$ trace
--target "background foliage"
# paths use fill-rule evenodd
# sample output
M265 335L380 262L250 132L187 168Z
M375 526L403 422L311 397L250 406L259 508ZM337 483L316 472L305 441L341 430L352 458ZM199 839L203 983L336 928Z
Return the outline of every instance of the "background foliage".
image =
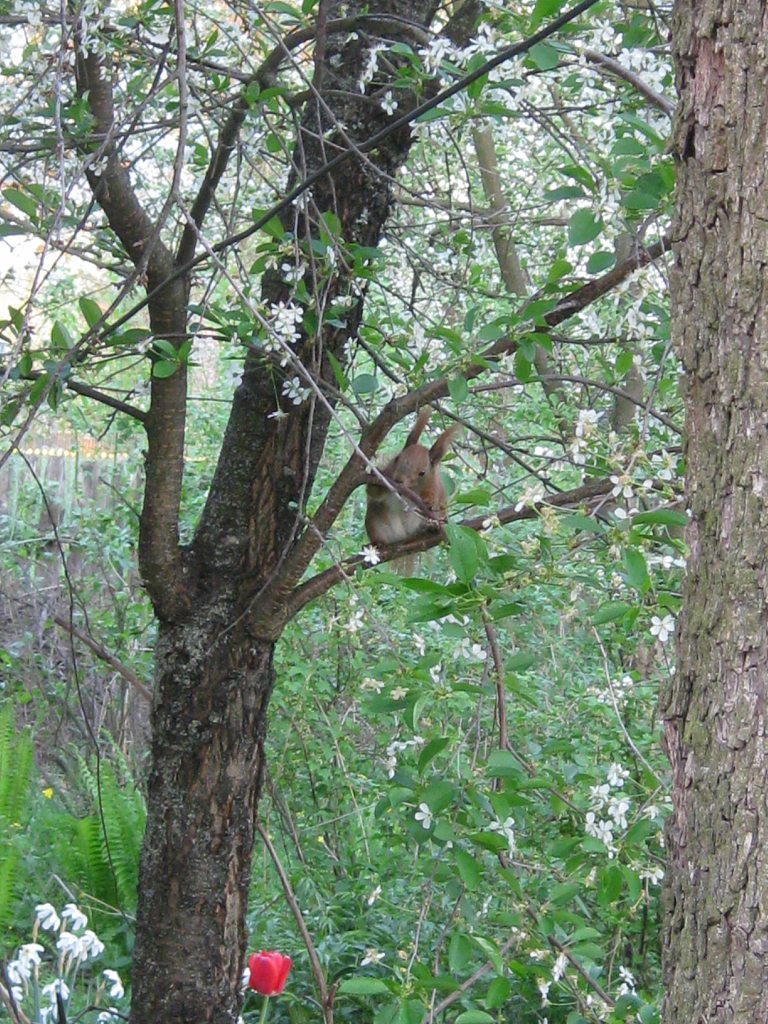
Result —
M502 65L414 126L418 143L396 185L398 201L384 239L375 251L340 245L334 221L309 257L272 224L199 275L195 342L188 353L154 352L140 314L82 361L82 343L126 279L98 217L81 231L89 202L76 149L63 156L56 139L88 134L88 117L55 59L67 50L50 13L21 2L5 6L2 179L5 397L2 415L8 456L2 471L2 714L0 718L0 921L6 959L29 937L36 904L72 896L87 909L111 961L127 983L143 808L141 795L148 731L143 685L151 686L152 622L134 561L141 478L139 424L66 388L75 380L141 408L149 373L173 374L181 358L191 360L194 399L188 433L183 525L189 532L199 511L246 344L267 347L290 335L284 314L257 306L259 276L276 266L290 278L300 258L315 261L317 294L297 283L293 303L306 323L318 314L338 260L348 262L367 300L364 323L337 380L337 416L315 492L320 497L349 452L349 441L390 396L440 375L452 381L441 415L464 423L464 435L445 465L452 520L443 549L423 558L415 578L372 567L305 609L281 640L261 824L270 841L256 860L250 918L253 947L279 949L295 957L288 990L272 1010L277 1020L318 1020L315 985L295 920L300 912L335 995L337 1020L577 1023L598 1020L655 1020L658 991L658 899L667 785L654 714L657 680L668 672L681 566L677 367L669 342L663 259L626 278L555 330L545 318L559 302L664 234L674 174L665 146L672 89L664 8L605 3L519 60ZM92 11L94 38L124 64L119 84L126 120L143 126L125 146L149 199L160 196L172 164L177 87L156 72L169 9L149 1ZM247 24L267 54L277 37L315 18L314 4L187 6L190 41L190 125L183 191L189 192L208 161L219 107L239 86L240 28ZM239 168L225 181L210 239L233 233L269 207L284 183L294 126L291 100L311 71L311 48L298 52L269 90L252 89ZM369 91L394 116L399 89L375 94L378 62L395 62L403 89L450 83L563 6L539 2L485 6L470 44L456 49L439 39L382 53L372 33ZM355 494L315 567L330 566L363 547L364 494ZM598 501L560 510L545 497L608 476L613 488ZM483 349L511 333L517 349L473 380ZM289 403L309 400L302 381L288 371L274 382ZM510 505L529 517L500 526L495 512ZM457 524L471 515L487 520L479 533ZM182 209L167 224L171 236L184 226ZM126 284L117 316L137 298Z

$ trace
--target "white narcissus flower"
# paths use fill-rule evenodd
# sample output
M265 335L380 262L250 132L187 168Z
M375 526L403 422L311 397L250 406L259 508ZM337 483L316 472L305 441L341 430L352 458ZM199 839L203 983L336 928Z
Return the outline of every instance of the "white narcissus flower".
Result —
M56 1007L56 995L57 991L61 993L62 1000L66 1002L69 998L70 993L70 989L63 980L58 978L46 985L42 989L42 995L48 998L52 1005Z
M61 915L63 919L71 921L73 930L78 930L86 928L88 923L88 919L74 903L67 903L64 908Z
M54 907L49 903L44 903L36 906L36 917L40 924L42 930L58 931L61 925L61 921Z
M120 977L117 971L110 969L104 969L103 974L110 986L109 991L110 997L114 999L122 999L124 995L124 988Z
M379 897L381 893L381 885L377 885L371 892L367 898L367 904L369 907L373 905Z

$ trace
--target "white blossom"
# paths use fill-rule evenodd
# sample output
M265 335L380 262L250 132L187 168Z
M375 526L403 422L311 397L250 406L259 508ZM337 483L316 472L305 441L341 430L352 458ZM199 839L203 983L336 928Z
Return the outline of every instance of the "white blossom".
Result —
M622 980L619 989L619 994L624 995L635 992L635 981L632 972L627 968L623 966L618 966L619 974Z
M395 686L390 692L390 697L394 700L401 700L405 698L409 692L407 687L402 686Z
M544 501L544 492L542 484L535 484L526 488L515 505L515 511L520 511L526 507L532 508Z
M420 823L425 830L429 830L432 824L432 813L429 807L426 803L423 802L419 804L419 808L414 815L415 820Z
M610 480L614 485L611 492L613 497L617 497L632 498L634 491L631 477L625 474L620 475L611 475Z
M607 808L609 816L613 819L617 827L624 829L628 828L626 816L630 807L630 800L625 796L612 796Z
M596 431L600 414L593 410L580 410L578 414L575 429L575 434L577 438L585 438L591 436Z
M311 389L303 386L298 376L294 376L289 380L286 379L283 383L282 392L284 396L292 401L294 405L301 405L311 393Z
M360 966L374 965L380 963L385 957L384 953L374 948L367 948L365 955L360 962Z
M629 776L629 771L616 762L611 764L607 773L607 778L610 785L619 788L623 787L625 781Z
M610 785L606 783L600 785L590 786L590 806L593 810L598 811L602 809L609 798L610 794Z
M371 892L367 898L367 904L369 907L373 905L379 897L382 890L381 885L377 885Z
M639 877L644 880L648 880L653 885L658 885L664 877L664 871L659 865L654 865L652 868L644 869L639 872Z
M364 563L374 566L380 563L381 557L377 548L372 545L370 545L363 548L361 553L363 557Z
M508 846L508 852L510 856L514 854L516 847L514 827L516 822L513 817L509 816L502 822L498 820L491 823L489 827L491 831L495 831L501 835L506 839Z
M653 615L650 630L651 634L658 637L658 639L661 643L665 643L673 633L675 629L675 622L674 618L671 614L667 614L663 618Z
M383 688L384 683L370 677L365 677L361 683L361 689L379 694Z
M561 952L556 959L552 972L552 979L556 982L560 980L564 975L568 964L568 960L565 953Z
M398 104L391 91L387 91L382 99L380 104L383 110L390 116L394 113L398 106Z

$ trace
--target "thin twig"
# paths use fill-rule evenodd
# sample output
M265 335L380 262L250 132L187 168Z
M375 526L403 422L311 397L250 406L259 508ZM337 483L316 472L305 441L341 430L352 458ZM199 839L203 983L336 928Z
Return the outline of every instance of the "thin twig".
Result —
M325 1024L333 1024L333 1004L335 993L335 987L329 990L324 971L319 959L317 952L292 888L290 881L274 846L261 822L257 820L256 828L273 862L285 895L286 900L297 924L309 956L310 966L320 993L320 1000Z

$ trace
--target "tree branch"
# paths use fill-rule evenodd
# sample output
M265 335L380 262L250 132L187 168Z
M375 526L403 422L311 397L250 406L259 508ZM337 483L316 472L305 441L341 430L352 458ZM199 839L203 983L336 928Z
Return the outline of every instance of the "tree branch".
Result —
M85 397L123 413L142 423L146 421L147 415L145 411L106 394L93 387L68 379L61 381L65 387L79 395ZM38 371L34 370L19 376L21 380L33 381L47 375L46 371ZM0 377L5 371L6 367L0 366Z
M77 627L67 619L55 613L53 617L55 624L80 641L87 647L101 660L107 664L133 687L142 698L149 704L152 700L152 693L135 673L98 642Z
M271 603L278 617L282 619L281 609L291 590L305 572L352 492L364 481L366 470L381 443L393 426L422 406L442 398L448 394L448 378L443 378L427 384L403 397L389 401L363 435L357 447L330 488L312 520L298 539L286 560L279 584L268 594L263 594L266 604ZM561 300L544 318L549 326L555 326L579 312L620 284L635 270L646 265L667 251L669 241L665 238L642 250L638 250L625 260L600 277L587 283ZM471 361L463 376L468 380L476 378L487 370L489 362L516 351L516 339L507 337L499 340ZM410 540L398 554L412 553ZM412 551L425 550L417 545Z
M303 607L361 568L372 568L363 555L355 555L311 578L293 590L280 609L282 623L290 621ZM548 496L542 503L555 508L577 506L594 498L602 497L610 493L614 485L609 479L601 479L583 485L572 490ZM401 557L420 553L437 546L444 540L444 531L440 529L424 533L407 541L377 548L382 564ZM513 506L508 506L493 514L499 525L538 518L538 509L529 507L518 509ZM488 515L464 519L459 525L479 532L483 529Z
M581 51L587 60L600 66L613 75L627 82L650 102L654 106L670 117L674 114L675 104L659 93L650 86L638 75L627 68L614 58L590 48L586 48Z
M160 239L161 221L154 225L137 198L115 142L115 112L111 83L105 79L100 57L83 49L77 33L76 78L78 95L86 99L95 123L93 132L100 148L85 169L93 193L131 261L139 268L146 268L150 324L155 337L167 339L178 347L185 337L187 288L186 275L175 275L172 255ZM158 616L173 619L186 609L178 531L182 479L186 402L186 367L182 365L171 377L160 379L152 376L150 409L143 420L148 438L144 505L141 519L139 557L142 575Z

